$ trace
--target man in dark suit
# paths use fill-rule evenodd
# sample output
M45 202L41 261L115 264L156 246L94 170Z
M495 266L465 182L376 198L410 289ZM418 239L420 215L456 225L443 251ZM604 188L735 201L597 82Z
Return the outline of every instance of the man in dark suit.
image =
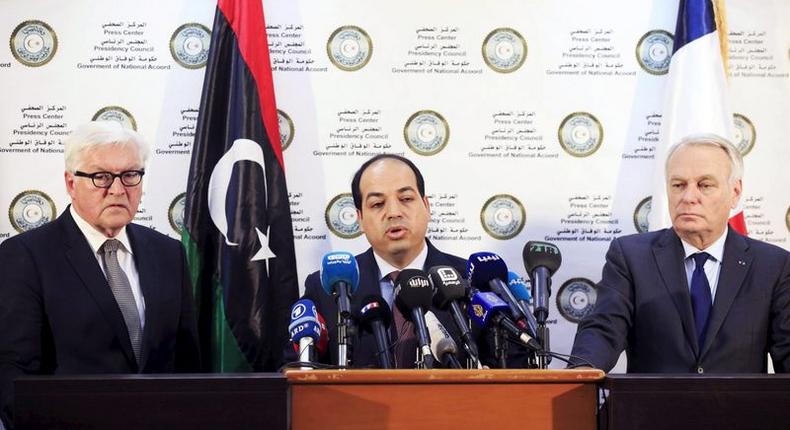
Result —
M360 226L372 247L356 257L360 274L359 288L353 296L351 306L353 311L358 311L363 304L361 300L370 295L381 295L393 307L393 284L389 277L390 273L409 268L424 270L437 265L450 265L465 276L466 260L439 251L425 237L430 216L430 205L425 193L423 177L415 165L406 158L389 154L374 156L362 165L352 180L352 192ZM337 363L336 342L337 307L333 298L323 291L318 271L307 277L304 297L314 301L319 311L326 320L330 338L327 354L322 361ZM375 337L361 333L353 347L352 367L377 367ZM456 339L461 338L449 314L436 309L431 310ZM395 357L397 368L414 368L414 353L410 359ZM394 323L390 329L391 340L399 342Z
M740 154L729 142L715 135L690 136L669 150L665 167L669 209L673 228L615 239L611 244L598 288L598 300L592 313L580 322L572 351L577 365L592 365L607 371L611 370L623 350L627 352L628 372L657 373L746 373L767 372L766 354L770 352L776 372L790 372L790 254L781 248L742 236L728 227L729 210L737 206L741 194L742 162Z
M131 223L142 196L141 183L149 148L138 134L112 122L93 122L78 128L65 143L66 172L65 181L72 204L53 222L0 243L0 408L4 422L10 425L14 378L26 374L151 373L199 370L199 358L190 284L180 243L150 229Z

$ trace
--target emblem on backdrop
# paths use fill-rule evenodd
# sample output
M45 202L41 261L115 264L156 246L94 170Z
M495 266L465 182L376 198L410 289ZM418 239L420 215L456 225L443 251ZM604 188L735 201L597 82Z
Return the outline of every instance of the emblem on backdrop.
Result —
M489 33L484 40L482 47L482 52L483 58L488 67L496 72L503 73L510 73L519 69L523 64L527 56L527 43L521 34L515 30L510 28L497 28Z
M196 69L204 67L207 62L209 48L211 37L211 31L204 25L197 23L186 23L177 28L172 35L169 44L171 55L176 62L183 67L190 69Z
M357 214L351 193L343 193L336 196L330 201L325 210L325 217L326 223L330 231L337 236L346 239L354 239L362 234L357 218Z
M137 124L135 119L131 113L123 107L117 106L106 106L97 111L91 119L95 121L115 121L120 123L123 127L137 131Z
M45 65L52 59L56 52L58 47L58 41L57 36L53 29L45 22L38 20L29 20L21 23L13 30L10 39L10 48L15 59L25 66L33 67L37 67Z
M673 50L673 35L667 31L661 30L651 30L643 35L639 40L636 47L636 57L638 62L642 69L648 73L655 75L663 75L668 72Z
M53 200L46 193L36 190L26 190L15 196L9 207L9 217L11 224L16 231L20 233L39 227L53 220L56 215L56 208Z
M168 213L168 220L171 227L180 237L184 231L185 208L186 198L185 200L186 193L184 192L179 194L174 198L169 206Z
M649 217L651 209L652 197L646 197L638 203L634 211L633 216L633 220L635 228L638 233L644 233L649 231Z
M434 155L441 151L447 144L449 140L450 131L448 123L442 115L437 112L430 110L421 110L410 116L404 127L404 138L407 145L411 150L418 154L427 156Z
M734 143L742 156L746 156L753 148L756 141L756 131L754 126L750 119L743 115L738 113L733 114L735 127L734 132Z
M526 218L526 212L524 207L520 201L512 195L503 194L493 196L486 201L481 210L480 217L481 223L485 231L492 237L496 239L503 240L511 239L519 234L525 226Z
M369 61L371 57L373 49L372 41L369 35L361 28L351 25L337 28L329 37L326 48L329 59L335 66L344 71L355 71L364 67Z
M603 129L599 120L591 114L586 112L574 112L565 117L561 123L558 130L558 139L563 149L569 154L576 157L586 157L596 152L602 143L603 139Z
M281 140L282 150L285 151L289 147L293 140L295 131L293 122L288 114L281 110L277 108L278 126L279 132Z
M565 282L559 289L556 300L557 308L562 316L567 320L574 323L578 323L593 310L597 299L597 291L593 282L585 278L572 278Z

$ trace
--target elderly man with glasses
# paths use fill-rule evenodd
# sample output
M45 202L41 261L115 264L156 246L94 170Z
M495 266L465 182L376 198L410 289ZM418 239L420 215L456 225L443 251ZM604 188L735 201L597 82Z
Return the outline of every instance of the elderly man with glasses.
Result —
M0 244L0 414L7 427L11 427L11 414L13 379L24 374L154 373L199 371L199 356L190 283L182 248L179 242L152 230L132 223L142 197L142 181L149 152L148 146L138 134L113 122L91 122L76 129L65 143L65 184L72 203L54 222L11 238Z

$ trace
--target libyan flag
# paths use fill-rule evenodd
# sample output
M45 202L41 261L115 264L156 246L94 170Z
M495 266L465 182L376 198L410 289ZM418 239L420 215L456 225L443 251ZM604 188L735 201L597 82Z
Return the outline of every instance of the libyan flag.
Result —
M187 186L183 240L194 286L204 369L214 372L271 371L280 366L288 339L287 329L291 305L298 297L298 292L292 228L266 33L261 1L219 0L216 11Z

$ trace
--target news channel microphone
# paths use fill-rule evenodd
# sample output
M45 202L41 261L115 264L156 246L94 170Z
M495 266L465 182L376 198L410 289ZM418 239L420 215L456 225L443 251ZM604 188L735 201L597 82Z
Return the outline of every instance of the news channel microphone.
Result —
M321 325L317 317L318 313L314 302L308 299L300 299L291 307L291 320L288 328L291 340L299 355L299 362L311 362L315 361L315 348L321 338ZM302 367L303 370L309 367Z
M499 296L492 292L485 292L477 291L472 294L469 310L469 314L472 321L482 328L498 327L503 329L512 336L517 339L523 344L534 351L541 351L541 345L525 331L516 325L507 315L509 312L509 307Z
M323 257L320 274L322 287L326 293L334 297L337 304L340 316L347 318L351 316L351 308L350 301L352 296L357 290L359 283L359 270L355 257L351 253L342 251L337 251L328 253Z
M472 287L476 288L482 291L490 291L496 293L508 306L511 317L514 321L522 330L526 330L531 337L536 337L536 332L530 330L529 324L526 316L529 311L529 308L524 309L511 292L507 285L508 277L508 271L507 266L504 261L499 255L489 252L480 252L471 254L467 262L467 273Z
M425 312L430 309L433 295L433 289L425 272L417 269L403 269L395 280L395 303L402 315L413 323L424 367L428 369L433 368L435 360L432 354L430 346L430 337L426 327Z
M360 310L357 318L362 329L373 334L375 338L377 349L376 355L380 368L385 369L390 369L394 368L394 361L390 351L390 345L389 330L392 320L392 313L386 301L379 295L372 295L365 297L362 301L363 304Z
M550 243L538 241L528 241L523 249L523 257L524 265L530 277L532 283L533 289L534 314L539 325L545 325L549 312L549 297L551 293L551 277L557 270L560 266L562 260L560 251L558 247Z
M425 314L426 323L429 333L431 341L431 349L434 355L442 364L444 368L462 369L462 366L457 357L458 351L457 345L448 331L431 311L427 311Z
M355 258L351 253L340 251L327 253L323 258L320 274L322 288L329 294L335 298L338 310L337 325L337 365L341 368L347 368L350 364L352 342L353 322L350 303L352 295L356 292L359 282L359 269Z
M530 287L525 279L515 272L510 271L508 274L508 288L519 304L525 309L526 319L531 333L536 334L538 333L538 325L534 315L531 311L530 305L532 300L532 296L530 292ZM540 336L532 336L538 340Z
M456 269L450 266L433 266L428 272L430 280L434 288L435 292L433 299L433 304L438 308L447 311L452 315L453 321L460 333L461 337L461 342L469 357L475 362L479 362L479 354L477 346L469 326L468 319L465 314L463 308L468 296L469 287L466 281Z

